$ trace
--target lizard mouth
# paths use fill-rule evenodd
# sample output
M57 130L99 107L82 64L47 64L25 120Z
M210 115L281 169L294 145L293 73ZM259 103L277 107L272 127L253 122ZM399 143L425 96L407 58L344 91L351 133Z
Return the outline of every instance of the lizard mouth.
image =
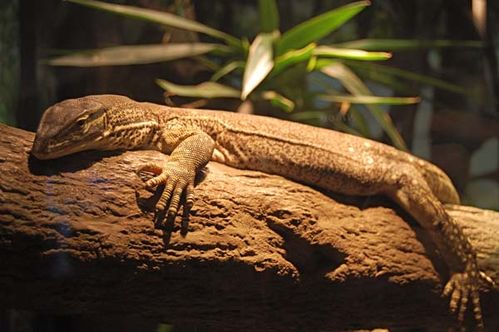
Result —
M41 139L37 136L35 138L31 152L31 154L40 160L54 159L68 155L85 150L91 149L89 146L83 145L71 145L71 142L62 142L55 144L50 144L50 140Z

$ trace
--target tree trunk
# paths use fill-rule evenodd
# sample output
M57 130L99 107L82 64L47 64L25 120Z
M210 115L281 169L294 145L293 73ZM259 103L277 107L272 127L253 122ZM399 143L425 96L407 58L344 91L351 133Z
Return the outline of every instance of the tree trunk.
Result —
M87 152L51 161L38 161L29 155L34 134L0 124L0 308L12 308L62 314L112 314L141 315L179 324L197 325L218 330L336 330L352 328L418 328L443 329L454 323L447 311L447 300L440 297L441 286L448 277L445 265L438 256L427 236L409 216L384 198L359 199L327 194L280 177L253 171L239 170L215 163L209 163L207 177L196 187L194 208L183 233L179 217L164 230L155 228L150 207L156 196L142 189L142 182L134 171L141 163L161 160L164 156L156 151L134 151L117 154ZM479 254L479 266L498 282L499 260L499 213L460 206L448 206L449 211L461 225ZM488 328L498 328L498 291L490 291L481 295Z

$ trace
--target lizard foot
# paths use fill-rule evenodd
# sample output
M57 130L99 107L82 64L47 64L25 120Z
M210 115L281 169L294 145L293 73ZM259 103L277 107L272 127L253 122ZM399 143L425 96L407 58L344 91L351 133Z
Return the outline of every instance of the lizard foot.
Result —
M454 273L446 285L443 292L444 296L450 297L450 301L449 306L450 310L453 314L457 314L458 323L463 326L465 314L468 307L468 303L471 299L473 314L476 323L476 328L483 331L484 327L480 302L480 296L478 288L479 283L482 276L478 270L476 264L468 264L464 272Z
M150 189L155 188L162 184L164 185L164 189L159 199L156 204L156 212L161 213L165 212L169 218L174 218L177 214L183 197L185 197L185 201L183 204L184 216L188 215L193 203L193 195L195 172L176 162L170 161L161 166L154 163L145 164L138 169L136 173L148 172L153 174L154 176L145 182L146 188Z

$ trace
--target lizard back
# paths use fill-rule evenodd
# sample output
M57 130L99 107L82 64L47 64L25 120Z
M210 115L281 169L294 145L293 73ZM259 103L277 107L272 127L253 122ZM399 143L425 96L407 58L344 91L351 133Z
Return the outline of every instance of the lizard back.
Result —
M339 187L344 194L369 195L380 191L377 185L383 177L389 176L384 170L388 171L394 164L401 163L413 165L419 172L441 202L458 203L459 197L451 181L444 172L434 165L417 157L378 142L336 131L268 117L220 111L175 108L154 104L144 103L146 107L154 110L162 121L174 119L186 126L198 126L215 140L219 158L215 153L215 160L237 168L251 169L284 176L329 190L338 191Z

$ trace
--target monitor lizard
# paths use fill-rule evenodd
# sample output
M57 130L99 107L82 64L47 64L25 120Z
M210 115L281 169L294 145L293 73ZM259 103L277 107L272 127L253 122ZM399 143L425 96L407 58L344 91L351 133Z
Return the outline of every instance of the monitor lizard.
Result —
M144 184L150 189L164 183L164 190L155 208L174 217L182 203L185 215L193 205L193 191L196 174L211 160L235 167L280 175L299 182L347 195L366 195L383 194L388 196L414 217L429 234L449 267L450 277L442 293L450 298L449 307L462 324L470 300L477 327L483 328L479 289L481 281L492 285L492 280L478 269L476 255L470 243L454 220L446 212L442 203L459 203L459 195L447 175L435 165L382 143L331 130L260 116L219 111L174 108L145 102L137 102L125 96L113 95L94 95L60 102L46 110L39 125L31 152L38 159L52 159L86 150L110 150L155 149L171 156L162 164L145 164L138 171L149 171L155 175Z

